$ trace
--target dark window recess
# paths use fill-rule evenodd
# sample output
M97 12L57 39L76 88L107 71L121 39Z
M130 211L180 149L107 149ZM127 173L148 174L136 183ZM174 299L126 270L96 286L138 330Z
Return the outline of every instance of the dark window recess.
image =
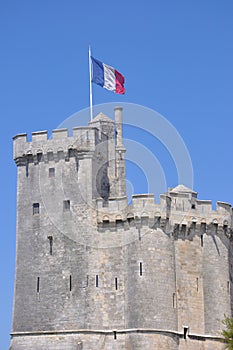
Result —
M206 223L201 223L201 231L202 233L206 233Z
M53 253L53 237L52 236L48 236L49 244L49 250L51 256Z
M37 293L41 292L40 291L40 277L37 277Z
M195 204L192 204L191 207L191 209L196 209L196 208Z
M196 289L198 293L199 287L199 278L196 278Z
M63 203L63 208L66 212L66 210L70 210L70 200L64 200Z
M173 293L173 308L176 308L176 295L177 294Z
M29 175L29 165L27 161L26 166L26 177L30 176Z
M203 247L203 235L200 236L201 242L201 247Z
M42 161L43 154L41 153L37 153L37 161L40 162Z
M227 281L227 291L229 295L230 292L230 281Z
M86 279L86 285L88 288L89 282L89 276L87 274Z
M138 233L139 241L141 241L141 231L139 227L138 229Z
M142 262L140 262L139 265L139 273L141 277L142 275Z
M215 234L217 234L218 228L218 224L214 223L213 226L213 230Z
M113 331L114 335L114 340L118 339L117 338L117 336L116 331Z
M51 177L55 177L55 168L49 168L49 175L50 179Z
M97 274L96 276L96 287L100 286L99 285L99 278Z
M187 338L189 327L185 326L183 326L184 338L184 339L188 339Z
M224 234L227 234L228 225L224 224L223 227Z
M72 277L70 274L69 281L69 289L71 293L72 290Z
M39 214L39 203L33 203L33 215L38 214Z
M76 170L78 173L79 167L79 161L76 157Z
M117 291L118 287L118 281L116 277L115 279L115 288Z

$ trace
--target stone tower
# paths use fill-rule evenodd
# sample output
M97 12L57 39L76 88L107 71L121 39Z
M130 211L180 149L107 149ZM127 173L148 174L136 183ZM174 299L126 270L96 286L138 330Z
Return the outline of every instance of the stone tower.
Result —
M71 137L66 129L54 130L50 139L45 131L32 133L32 140L28 142L26 133L14 136L14 157L18 170L17 201L17 239L15 287L11 346L10 350L97 350L102 349L153 350L198 350L222 349L221 332L223 316L232 314L232 242L231 238L232 208L228 203L217 202L216 210L212 210L212 202L197 199L197 193L181 185L160 196L160 204L155 204L153 194L133 195L132 204L128 205L126 196L125 163L125 150L122 137L122 108L115 107L115 122L101 113L86 127L74 128Z

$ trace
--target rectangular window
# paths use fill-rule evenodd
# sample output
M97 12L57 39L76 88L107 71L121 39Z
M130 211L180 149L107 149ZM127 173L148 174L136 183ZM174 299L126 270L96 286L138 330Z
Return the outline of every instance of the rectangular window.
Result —
M72 290L72 277L70 274L69 281L69 289L71 293Z
M176 293L173 293L173 308L176 308Z
M37 161L40 162L42 161L43 155L42 153L37 153Z
M141 241L141 231L139 227L138 229L138 233L139 241Z
M50 178L55 177L55 168L49 168L49 176Z
M26 177L30 176L29 175L29 164L27 160L26 167Z
M96 276L96 287L100 286L99 285L99 279L97 274Z
M201 247L203 247L203 235L202 233L200 237L201 243Z
M49 244L50 248L49 246L50 249L49 250L51 257L53 253L53 237L52 236L48 236Z
M41 292L40 291L40 277L37 277L37 293Z
M115 288L117 291L118 287L118 281L116 277L115 279Z
M64 211L70 210L70 200L64 200L63 203L63 207Z
M140 262L139 267L139 271L141 277L142 275L142 262Z
M38 214L39 214L39 203L33 203L33 215Z

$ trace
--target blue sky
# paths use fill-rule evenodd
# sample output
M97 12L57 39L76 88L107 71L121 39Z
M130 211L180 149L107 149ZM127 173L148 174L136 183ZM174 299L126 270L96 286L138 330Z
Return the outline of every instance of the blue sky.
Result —
M233 175L232 149L233 105L233 2L229 0L150 0L140 1L120 0L116 2L102 1L46 0L36 1L0 1L0 35L1 39L0 66L1 157L1 179L3 199L0 203L1 207L2 223L0 253L0 272L1 276L0 297L0 349L8 349L11 323L15 256L16 168L12 158L12 136L18 133L54 129L71 115L89 106L88 45L91 44L93 56L118 69L126 78L126 94L122 97L93 85L94 103L133 103L148 107L160 113L173 125L182 137L191 157L194 171L194 188L199 194L199 198L217 200L233 203L232 181ZM174 165L168 160L164 166L168 186L176 186L178 177L172 176ZM156 141L153 147L157 157L163 166L163 150ZM150 141L142 133L139 140L142 144ZM134 186L140 193L140 183Z

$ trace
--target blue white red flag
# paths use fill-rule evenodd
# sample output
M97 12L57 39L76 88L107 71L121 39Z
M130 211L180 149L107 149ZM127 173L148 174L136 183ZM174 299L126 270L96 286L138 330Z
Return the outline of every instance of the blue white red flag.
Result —
M92 82L93 82L108 90L112 91L119 94L123 94L125 93L124 82L124 76L120 73L114 68L103 63L96 59L92 57L91 56L92 66Z

